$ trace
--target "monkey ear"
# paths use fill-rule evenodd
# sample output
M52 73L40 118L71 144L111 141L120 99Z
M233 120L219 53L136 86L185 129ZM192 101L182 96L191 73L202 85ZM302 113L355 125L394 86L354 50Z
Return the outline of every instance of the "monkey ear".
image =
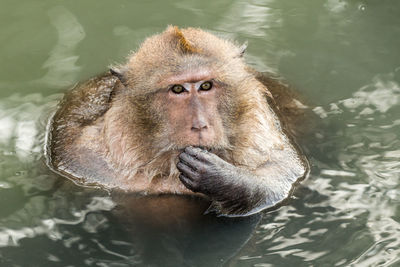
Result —
M239 47L239 52L238 57L243 57L244 53L245 53L248 46L248 44L246 41L244 44Z
M109 70L112 75L117 77L121 82L121 83L125 85L126 81L125 76L124 78L124 73L120 70L116 68L110 68Z

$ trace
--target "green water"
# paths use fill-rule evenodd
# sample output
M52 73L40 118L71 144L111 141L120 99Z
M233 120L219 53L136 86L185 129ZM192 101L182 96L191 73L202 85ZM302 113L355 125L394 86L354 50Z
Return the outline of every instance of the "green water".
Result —
M182 0L178 1L32 0L0 0L0 266L220 266L400 266L400 2L395 0L308 0L198 1ZM65 90L80 81L102 72L112 63L123 61L129 51L136 49L145 37L163 30L169 24L184 26L198 26L240 42L248 41L247 61L260 71L271 71L280 75L313 104L313 112L317 118L312 133L299 141L311 164L311 176L301 184L287 204L276 210L251 218L235 220L203 216L190 220L183 216L159 223L157 212L144 208L144 215L133 214L120 209L114 198L101 190L79 187L47 170L43 155L44 137L47 121ZM179 205L166 210L172 218ZM133 201L131 205L147 205Z

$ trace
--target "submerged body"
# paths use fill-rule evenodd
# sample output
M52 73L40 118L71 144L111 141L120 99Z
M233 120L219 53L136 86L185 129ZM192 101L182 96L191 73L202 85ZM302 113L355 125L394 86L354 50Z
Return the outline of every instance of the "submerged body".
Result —
M127 64L113 69L108 73L80 84L66 95L52 121L49 134L48 149L49 164L58 172L88 184L92 183L127 191L148 194L196 194L212 200L212 209L222 214L234 216L248 215L273 206L287 198L294 183L306 174L307 168L303 159L281 127L281 123L275 111L276 107L270 91L260 80L256 73L245 64L242 55L245 49L198 29L180 29L170 26L164 33L148 38L138 51L131 56Z

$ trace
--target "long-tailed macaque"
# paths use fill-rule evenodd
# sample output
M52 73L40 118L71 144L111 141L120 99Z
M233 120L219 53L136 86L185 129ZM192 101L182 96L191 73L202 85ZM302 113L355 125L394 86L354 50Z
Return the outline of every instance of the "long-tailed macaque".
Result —
M65 96L52 120L49 133L47 154L50 166L58 172L87 184L97 184L105 187L146 194L192 194L204 197L211 201L210 210L229 216L245 216L276 205L289 196L293 184L307 173L307 166L304 160L283 130L279 119L275 112L274 100L267 86L261 83L257 73L245 64L243 56L245 48L199 29L190 28L182 29L170 26L162 33L148 38L137 51L132 54L126 64L111 69L109 73L92 79L77 86Z

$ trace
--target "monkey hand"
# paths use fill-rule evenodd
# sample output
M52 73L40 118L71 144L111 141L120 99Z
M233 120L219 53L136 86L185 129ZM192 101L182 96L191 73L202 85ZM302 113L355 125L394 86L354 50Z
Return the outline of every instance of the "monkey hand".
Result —
M208 211L214 211L220 214L230 216L241 216L248 215L257 205L262 197L259 193L258 188L254 188L249 181L254 181L254 177L249 173L225 161L216 155L200 148L194 147L187 147L179 156L179 161L176 166L181 173L179 177L181 181L186 187L194 192L202 193L206 195L213 201L211 206Z

